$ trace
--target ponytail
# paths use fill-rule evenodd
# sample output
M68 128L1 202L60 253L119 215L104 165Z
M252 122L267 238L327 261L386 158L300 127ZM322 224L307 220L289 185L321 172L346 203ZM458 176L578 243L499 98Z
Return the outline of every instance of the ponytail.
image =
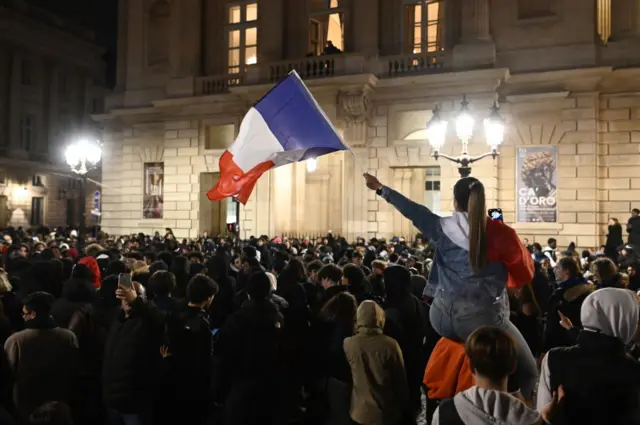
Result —
M469 263L474 273L480 273L486 267L486 222L487 218L485 213L486 209L485 192L484 187L481 182L476 180L469 185L468 217L470 226L469 241Z

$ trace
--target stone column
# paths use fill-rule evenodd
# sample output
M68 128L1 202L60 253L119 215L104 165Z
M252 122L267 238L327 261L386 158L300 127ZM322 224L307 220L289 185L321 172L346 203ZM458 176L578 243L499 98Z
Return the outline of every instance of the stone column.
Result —
M461 43L454 48L453 56L454 68L469 68L492 64L496 61L496 49L490 33L490 13L491 13L489 0L467 0L462 3L462 30L463 28Z

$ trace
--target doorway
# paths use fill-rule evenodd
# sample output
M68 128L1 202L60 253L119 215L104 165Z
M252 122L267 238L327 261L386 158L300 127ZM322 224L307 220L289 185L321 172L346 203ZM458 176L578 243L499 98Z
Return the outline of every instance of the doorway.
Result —
M199 223L199 234L206 232L211 236L223 235L228 232L228 217L237 215L237 208L234 200L228 198L221 201L210 201L207 196L207 192L216 185L220 177L220 173L200 173L200 185L199 202L200 206ZM232 209L234 214L229 214Z

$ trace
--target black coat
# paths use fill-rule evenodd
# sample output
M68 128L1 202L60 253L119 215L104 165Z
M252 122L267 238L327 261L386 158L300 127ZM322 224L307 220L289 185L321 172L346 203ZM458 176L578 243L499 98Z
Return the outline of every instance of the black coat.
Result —
M95 290L92 285L88 280L77 278L73 278L64 283L62 297L56 300L52 307L51 313L57 325L63 328L68 328L72 317L76 311L80 310L85 305L95 302L96 298Z
M562 312L566 317L570 319L574 326L581 327L580 313L581 307L584 300L595 288L591 285L581 278L577 278L572 282L567 282L555 290L549 301L549 307L543 339L543 352L549 351L550 349L558 347L564 347L573 345L573 341L570 334L560 325L560 318L558 311Z
M548 355L550 385L552 392L563 384L566 395L562 409L565 415L563 423L588 425L592 424L625 425L633 425L640 424L640 364L626 354L624 344L618 339L594 332L583 331L579 334L577 345L570 347L551 350Z
M274 304L267 300L262 301L250 300L243 304L239 311L229 317L220 331L214 354L216 366L216 400L225 404L225 422L236 425L251 424L267 424L276 423L280 376L283 368L280 344L280 329L283 319Z
M424 339L428 331L428 322L425 305L417 298L409 293L400 293L396 294L390 293L385 304L386 319L384 329L384 333L397 341L403 356L410 394L410 407L416 414L420 407L421 385L425 367L423 351Z
M622 236L622 227L620 224L608 225L608 232L605 245L605 255L610 258L616 263L617 257L617 253L618 247L624 244Z
M640 247L640 216L633 216L628 220L627 227L627 231L629 234L628 243L637 247Z
M122 413L141 413L148 407L153 395L153 391L157 388L156 373L160 359L160 347L163 341L163 324L159 314L152 305L138 298L133 304L130 318L125 317L124 310L120 312L110 329L107 338L102 373L103 397L106 406Z

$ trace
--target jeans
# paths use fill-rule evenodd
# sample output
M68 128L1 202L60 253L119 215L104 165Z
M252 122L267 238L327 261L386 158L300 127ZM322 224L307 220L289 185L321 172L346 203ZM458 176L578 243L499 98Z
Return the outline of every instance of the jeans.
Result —
M511 377L517 384L525 399L530 400L537 381L537 365L532 353L522 335L509 319L509 309L508 298L505 292L495 303L489 306L476 304L465 301L455 301L441 297L435 298L430 309L430 320L433 327L442 337L463 342L479 327L484 326L494 326L502 329L509 334L516 344L517 366L515 373Z
M109 417L109 425L141 425L142 423L140 415L136 414L127 414L121 413L115 410L110 409L108 413Z

